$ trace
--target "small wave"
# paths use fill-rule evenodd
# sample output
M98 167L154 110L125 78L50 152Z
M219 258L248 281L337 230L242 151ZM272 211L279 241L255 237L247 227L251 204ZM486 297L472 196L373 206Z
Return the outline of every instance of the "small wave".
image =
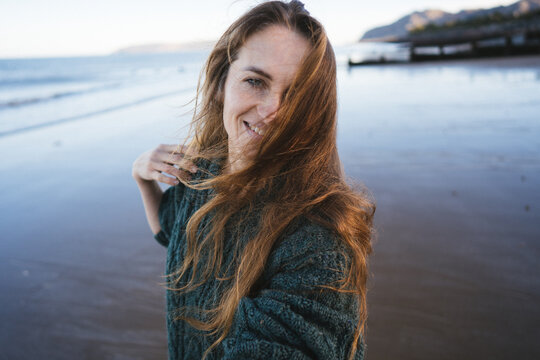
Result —
M52 94L47 96L16 99L12 99L4 102L0 102L0 110L25 106L43 102L48 101L55 100L67 97L81 95L119 87L122 84L118 83L110 84L77 91L69 91L57 93Z
M170 96L176 95L190 91L194 91L196 87L187 87L189 88L180 89L155 95L141 98L136 100L89 112L81 114L33 125L4 131L0 131L0 138L4 136L11 135L23 132L51 126L82 119L110 112L124 109Z
M18 78L8 79L10 78L5 78L0 80L0 87L19 86L24 86L28 85L31 86L40 84L59 83L78 82L84 79L78 78L67 77L57 76L47 76L45 77Z

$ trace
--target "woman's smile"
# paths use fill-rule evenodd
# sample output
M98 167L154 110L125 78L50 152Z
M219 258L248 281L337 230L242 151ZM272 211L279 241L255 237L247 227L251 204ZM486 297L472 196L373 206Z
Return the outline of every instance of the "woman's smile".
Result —
M247 132L256 139L262 139L264 132L262 129L257 126L252 125L245 121L243 121L243 123L245 127Z

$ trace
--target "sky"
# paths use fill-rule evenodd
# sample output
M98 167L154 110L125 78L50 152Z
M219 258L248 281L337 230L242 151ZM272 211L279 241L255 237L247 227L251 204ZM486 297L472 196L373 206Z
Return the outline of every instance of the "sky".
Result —
M125 47L155 43L179 43L217 39L234 20L247 10L261 2L260 0L94 0L0 0L0 58L44 57L90 55L105 55ZM360 38L364 32L374 27L388 24L409 13L428 9L438 9L454 12L464 9L484 8L510 4L516 1L492 0L304 0L306 9L324 24L331 41L335 46L350 43Z

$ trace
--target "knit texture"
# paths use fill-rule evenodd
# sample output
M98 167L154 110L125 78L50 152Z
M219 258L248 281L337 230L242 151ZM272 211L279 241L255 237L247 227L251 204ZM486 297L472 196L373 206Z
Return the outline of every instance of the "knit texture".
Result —
M208 359L333 359L346 359L352 343L354 330L358 320L358 302L354 295L321 289L320 285L328 285L343 277L348 268L349 260L345 246L328 230L303 218L298 219L272 252L268 260L258 288L254 293L241 299L237 309L232 327L226 339L209 354ZM231 280L227 281L211 278L194 290L185 294L167 289L167 320L169 360L198 360L215 339L192 327L184 321L175 319L182 308L192 309L186 313L199 320L205 317L194 309L212 309L217 305L223 293L231 284ZM185 227L190 218L213 194L212 190L193 190L181 184L169 188L164 192L159 211L161 230L154 238L167 249L166 275L174 272L182 263L186 253L186 240ZM248 217L241 229L234 225L234 218L226 230L222 269L223 274L234 259L235 245L241 249L255 233L259 218L256 211L240 215ZM198 165L211 173L198 170L193 179L200 179L219 172L219 164L200 161ZM360 339L355 359L364 359L365 343ZM204 266L204 258L200 264Z

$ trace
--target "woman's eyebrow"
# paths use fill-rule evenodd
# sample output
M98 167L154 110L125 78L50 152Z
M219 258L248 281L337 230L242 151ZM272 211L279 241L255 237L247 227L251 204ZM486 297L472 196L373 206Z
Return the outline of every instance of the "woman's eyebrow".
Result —
M273 80L271 75L267 73L261 69L254 66L249 66L243 69L245 71L250 71L258 74L269 79L269 80Z

